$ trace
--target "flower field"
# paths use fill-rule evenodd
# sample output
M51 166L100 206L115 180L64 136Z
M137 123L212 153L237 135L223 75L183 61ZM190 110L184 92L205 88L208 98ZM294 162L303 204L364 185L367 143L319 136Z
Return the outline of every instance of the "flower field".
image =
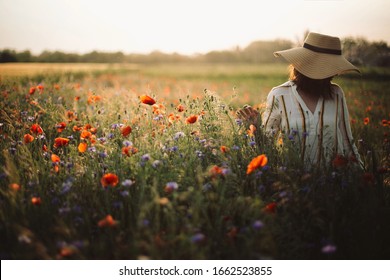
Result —
M83 72L50 72L20 76L16 75L2 75L0 81L0 259L388 259L390 255L389 106L390 83L388 70L367 69L362 78L353 76L340 77L336 80L344 89L350 111L353 135L365 166L364 170L356 170L348 159L336 158L328 168L308 171L302 167L294 138L282 139L283 145L275 145L262 131L237 119L234 112L244 104L250 104L262 110L266 95L271 88L283 82L287 77L285 67L264 68L248 65L215 67L170 65L118 70L106 70Z

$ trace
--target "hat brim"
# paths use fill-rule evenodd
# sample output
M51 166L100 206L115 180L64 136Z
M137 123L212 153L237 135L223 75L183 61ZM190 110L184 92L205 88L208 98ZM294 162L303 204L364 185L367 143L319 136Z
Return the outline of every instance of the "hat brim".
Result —
M350 71L354 71L360 73L360 70L348 61L341 55L337 55L322 53L315 52L310 50L303 47L299 47L295 48L274 52L275 57L282 57L290 63L300 72L304 75L310 78L315 79L325 79L337 75Z

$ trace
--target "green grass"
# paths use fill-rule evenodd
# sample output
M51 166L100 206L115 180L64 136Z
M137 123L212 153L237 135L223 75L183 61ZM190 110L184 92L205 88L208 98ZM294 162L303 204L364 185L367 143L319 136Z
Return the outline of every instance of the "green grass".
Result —
M309 171L303 169L292 146L280 152L259 129L254 136L248 135L247 127L236 123L234 111L245 103L260 105L271 88L287 80L287 68L283 65L170 65L138 66L136 70L116 69L97 72L40 73L29 76L3 76L1 80L0 119L0 187L0 255L2 259L262 259L388 259L390 255L390 214L388 125L383 125L389 118L389 93L388 69L364 69L362 77L352 76L339 77L334 81L341 85L346 93L352 120L352 129L365 165L365 172L348 167ZM268 157L268 166L246 175L247 166L252 159L263 153ZM103 187L101 179L107 172L118 176L118 183L113 187ZM139 102L139 95L151 95L161 106L154 107ZM63 147L54 146L57 137L69 138L69 144ZM44 133L36 136L30 130L35 122L41 126ZM129 144L138 150L130 157L121 152ZM29 88L42 84L45 90L29 95ZM128 136L121 135L121 127L129 125L133 129ZM192 115L200 116L197 122L188 125L185 120ZM24 134L34 135L34 142L23 143ZM80 139L82 130L93 132L89 139ZM84 153L78 150L79 143L87 142L88 148ZM66 122L65 130L58 132L57 124ZM52 154L60 156L60 163L52 163ZM181 113L176 109L179 103L186 108ZM32 197L40 198L41 203L32 203ZM363 119L369 117L370 123L364 126ZM114 221L104 220L110 214ZM94 101L91 96L101 97Z

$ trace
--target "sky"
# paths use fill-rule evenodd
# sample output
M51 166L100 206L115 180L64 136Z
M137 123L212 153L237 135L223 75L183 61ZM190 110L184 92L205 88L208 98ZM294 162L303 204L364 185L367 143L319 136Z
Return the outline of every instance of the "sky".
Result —
M308 30L338 37L363 37L371 41L384 41L390 44L390 0L384 0L172 0L9 0L0 0L0 49L10 48L18 51L29 50L36 55L45 50L84 53L94 51L121 51L125 53L149 53L156 50L168 53L175 52L188 55L216 50L226 50L238 47L244 47L253 41L262 40L287 39L295 42L302 41L304 32Z

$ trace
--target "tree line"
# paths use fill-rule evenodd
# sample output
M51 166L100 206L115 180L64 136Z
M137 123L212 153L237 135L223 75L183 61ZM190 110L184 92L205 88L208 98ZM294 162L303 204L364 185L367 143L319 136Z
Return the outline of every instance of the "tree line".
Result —
M244 48L237 47L229 50L213 51L204 54L188 55L184 55L177 53L166 53L155 51L148 54L135 54L137 53L126 54L122 52L108 52L94 51L85 54L71 53L67 53L59 51L44 51L38 55L34 55L28 50L18 52L11 49L6 49L0 50L0 63L13 62L30 62L53 63L171 63L184 62L233 63L266 63L281 62L281 60L275 59L273 55L273 51L287 49L296 46L292 41L279 39L270 41L257 41L253 42ZM373 66L390 67L390 48L385 41L371 42L363 38L358 38L348 37L342 39L343 55L350 61L356 65L361 66Z

